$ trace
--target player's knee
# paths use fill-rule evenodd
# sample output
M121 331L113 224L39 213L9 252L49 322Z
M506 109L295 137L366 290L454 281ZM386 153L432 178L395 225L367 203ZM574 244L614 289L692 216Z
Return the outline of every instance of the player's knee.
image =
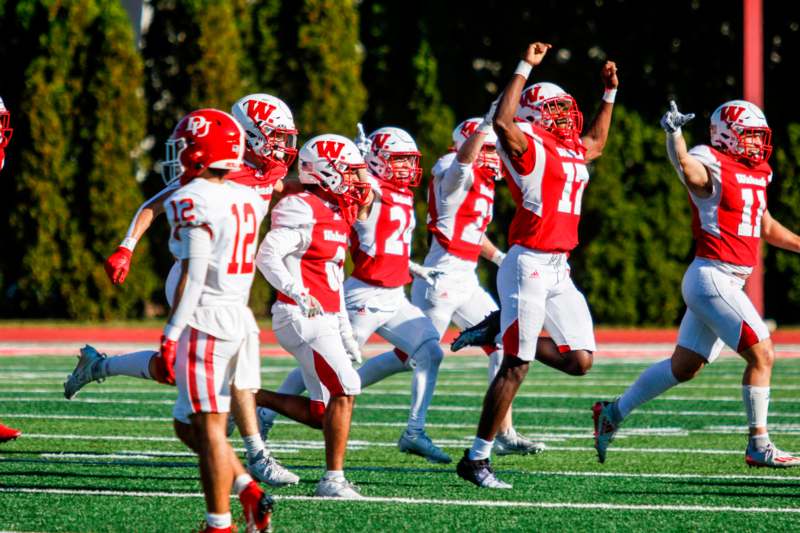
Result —
M754 363L758 366L765 369L773 367L775 358L774 350L771 342L765 341L754 346L750 349L752 350Z
M581 376L586 375L592 367L593 363L593 353L586 350L576 350L571 352L569 356L571 360L571 364L568 370L569 375Z
M438 368L444 358L444 354L437 340L433 339L429 339L428 341L424 342L416 352L414 358L416 366L423 366L426 368Z
M179 440L196 453L198 453L197 444L192 426L173 418L173 425L175 433Z
M323 423L325 417L326 407L324 403L319 401L311 401L309 405L309 413L310 425L318 429L322 429Z
M500 371L497 374L503 373L506 377L506 378L514 381L520 383L524 380L528 372L529 367L529 363L521 359L515 355L505 354L503 360Z

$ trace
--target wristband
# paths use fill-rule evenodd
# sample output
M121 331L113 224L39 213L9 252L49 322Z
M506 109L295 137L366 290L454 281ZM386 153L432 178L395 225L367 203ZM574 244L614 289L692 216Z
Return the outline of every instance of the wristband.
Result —
M496 250L496 252L495 252L490 260L498 266L500 266L505 258L506 254L500 250Z
M132 237L125 237L119 246L123 248L127 249L131 252L133 252L137 244L137 239Z
M493 127L491 123L484 120L476 129L476 133L483 134L488 134L492 131Z
M615 101L617 90L616 88L610 88L612 89L606 88L601 99L605 102L613 104Z
M533 67L531 64L524 60L520 60L520 61L514 73L516 75L520 75L527 80L530 74Z
M182 330L183 329L169 323L165 327L163 331L164 337L168 340L177 341L182 333Z

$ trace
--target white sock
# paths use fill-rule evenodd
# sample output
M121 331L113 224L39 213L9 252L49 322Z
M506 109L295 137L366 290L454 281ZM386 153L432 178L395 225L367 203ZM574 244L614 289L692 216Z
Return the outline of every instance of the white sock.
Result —
M427 341L415 354L415 363L411 383L411 404L407 432L412 435L419 435L424 429L427 411L431 403L438 377L439 367L443 358L443 353L437 341Z
M408 369L403 361L400 360L393 350L368 359L357 371L361 379L361 385L363 389L389 376Z
M344 475L343 470L328 470L324 475L323 479L327 481L334 481L344 479Z
M243 437L243 440L245 447L248 460L251 460L257 456L261 452L265 450L265 446L263 440L259 434L252 435Z
M638 378L623 394L617 401L617 406L621 419L615 422L621 422L631 411L650 400L658 396L667 390L679 383L672 373L670 359L666 359L653 365L644 371Z
M282 394L301 395L306 389L300 368L295 368L287 375L277 392ZM257 408L259 420L264 422L271 423L277 418L278 413L268 408L260 407Z
M750 437L750 442L754 448L758 451L763 451L767 447L770 442L770 439L768 433L764 433L762 434L754 435Z
M121 375L145 379L152 379L149 370L150 359L159 353L152 350L146 350L107 358L101 368L102 377L117 376Z
M489 355L488 376L488 383L491 384L498 372L502 364L503 358L503 352L500 350L496 350Z
M236 495L241 494L253 480L253 479L249 474L245 473L236 477L233 484L233 490Z
M476 436L468 455L468 459L472 460L489 459L493 445L493 441L486 441Z
M218 528L230 528L232 523L231 514L227 513L222 514L206 513L206 522L209 527Z
M742 385L742 395L748 420L749 427L754 428L759 427L766 428L767 422L770 393L770 387Z

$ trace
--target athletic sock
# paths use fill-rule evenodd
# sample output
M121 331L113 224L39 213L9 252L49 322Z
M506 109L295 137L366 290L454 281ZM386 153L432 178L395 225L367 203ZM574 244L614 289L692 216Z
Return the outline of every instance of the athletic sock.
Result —
M770 395L770 387L742 385L742 396L748 420L748 424L750 428L766 428Z
M249 484L253 482L253 478L249 474L245 473L236 477L233 484L233 490L236 495L240 495L249 485Z
M152 379L149 370L150 361L158 352L150 350L145 350L106 358L100 366L100 377L121 376L121 375L145 379Z
M638 378L623 394L617 401L616 405L620 419L614 422L618 423L622 421L631 411L650 400L658 396L667 390L679 383L673 374L671 368L671 359L666 359L653 365L644 371Z
M327 470L323 477L323 480L328 481L338 481L344 479L344 475L343 470Z
M245 447L248 461L252 461L259 453L265 450L265 446L263 440L259 434L252 435L243 437L243 440Z
M473 444L468 454L468 458L471 460L478 460L487 459L490 457L493 444L493 441L487 441L478 437L475 437Z
M210 513L206 513L206 522L209 527L221 529L230 528L232 523L231 514L229 513L220 514Z

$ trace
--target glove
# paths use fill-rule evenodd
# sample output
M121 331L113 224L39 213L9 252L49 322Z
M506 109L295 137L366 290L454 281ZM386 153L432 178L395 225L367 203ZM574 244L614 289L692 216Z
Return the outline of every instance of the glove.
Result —
M491 104L489 109L483 118L483 124L490 125L492 124L499 102L502 97L503 93L501 92L495 100Z
M409 268L412 275L423 280L430 286L435 287L438 279L444 272L435 268L427 267L411 262L410 261Z
M105 271L110 281L116 285L121 285L124 281L130 269L130 264L132 255L132 251L126 247L119 246L106 260L104 264Z
M306 290L305 289L302 293L292 296L293 300L297 303L305 317L310 318L321 315L324 313L323 309L319 301Z
M348 331L345 331L340 328L344 348L350 359L355 364L362 364L363 360L361 351L359 346L352 334L352 330ZM345 320L348 320L345 315Z
M362 156L364 156L371 151L371 143L370 139L366 135L362 123L359 122L357 125L358 134L354 139L354 143L360 152Z
M162 335L159 356L162 360L163 367L165 372L165 382L173 386L175 383L175 367L177 342L175 340L171 340Z
M660 121L661 127L669 134L680 133L682 126L689 122L695 117L694 113L683 114L679 112L675 101L671 99L669 109L663 116Z

